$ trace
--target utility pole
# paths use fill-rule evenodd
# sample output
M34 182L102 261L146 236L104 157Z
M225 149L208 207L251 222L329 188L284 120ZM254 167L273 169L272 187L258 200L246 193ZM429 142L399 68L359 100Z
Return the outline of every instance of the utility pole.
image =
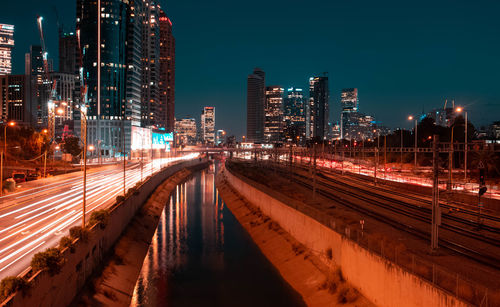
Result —
M400 158L401 168L401 172L403 169L403 129L400 129L401 133L399 134L401 134L400 149Z
M451 137L449 151L449 165L448 176L447 191L451 191L452 189L452 180L453 162L453 158L454 148L453 144L454 134L454 123L451 130Z
M376 159L375 160L374 177L374 184L377 185L377 176L378 160L378 152L379 154L378 146L375 150L375 155Z
M438 150L439 135L434 135L433 146L433 179L432 202L432 215L431 238L431 252L437 251L438 245L438 236L439 226L441 223L441 214L439 204L439 169L438 160L439 154Z
M82 229L85 228L85 224L86 204L86 183L87 161L87 126L86 107L85 110L85 115L80 108L82 118L84 118L84 130L83 128L84 135L83 139L84 141L83 158L84 162L83 175L83 198L82 219Z
M387 135L384 135L384 180L386 176L386 171L387 155Z
M464 157L464 183L467 183L467 167L468 143L468 119L467 110L465 113L465 138Z
M418 139L417 135L418 131L418 122L416 118L415 121L415 138L414 155L414 164L415 172L417 169L417 159L418 143Z
M313 145L313 199L315 199L316 195L316 147L314 143Z

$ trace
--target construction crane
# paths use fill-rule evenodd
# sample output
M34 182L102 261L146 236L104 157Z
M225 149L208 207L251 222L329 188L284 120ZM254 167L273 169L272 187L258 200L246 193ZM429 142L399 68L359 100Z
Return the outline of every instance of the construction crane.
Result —
M51 88L49 99L47 103L48 127L48 132L51 142L55 136L55 113L56 91L56 80L52 80L52 90ZM48 83L51 81L48 63L48 54L46 50L42 24L43 17L37 15L37 23L40 36L41 45L42 51L43 64L46 81Z

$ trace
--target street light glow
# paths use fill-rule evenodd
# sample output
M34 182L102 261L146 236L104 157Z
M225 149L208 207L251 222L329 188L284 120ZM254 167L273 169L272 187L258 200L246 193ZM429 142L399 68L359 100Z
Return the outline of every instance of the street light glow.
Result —
M408 120L413 120L413 116L409 115L411 116L408 116Z
M9 122L8 125L12 127L13 125L14 127L16 123L13 121Z
M461 111L462 113L463 108L461 107L457 107L456 110L456 112L460 113Z
M95 148L93 145L89 145L88 150L93 151Z

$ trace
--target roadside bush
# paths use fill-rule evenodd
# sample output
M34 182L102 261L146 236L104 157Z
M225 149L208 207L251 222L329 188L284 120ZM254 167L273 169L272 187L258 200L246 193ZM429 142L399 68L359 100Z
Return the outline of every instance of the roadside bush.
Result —
M332 260L333 256L332 249L330 248L328 248L325 253L326 253L326 257L330 260Z
M100 210L92 212L89 222L90 226L100 223L101 228L105 228L107 225L109 217L109 213L108 210L104 209L103 209L101 210Z
M338 302L342 304L351 303L357 300L359 296L359 292L355 289L344 284L345 285L342 285L339 291L338 300Z
M87 228L83 228L80 226L75 226L71 228L70 227L69 233L70 231L70 237L73 239L77 239L77 238L85 242L87 241L89 236L89 232Z
M62 237L59 242L59 248L61 251L65 248L69 248L71 252L74 252L73 239L70 238L70 237L64 236L66 237Z
M46 270L48 271L50 275L54 275L59 273L64 263L64 260L58 248L50 248L43 252L40 252L34 255L31 261L31 266L33 271Z
M16 188L16 183L12 178L8 178L10 179L5 180L3 184L3 189L8 191L9 192L14 192Z
M134 187L130 188L129 188L126 194L128 196L129 196L136 193L137 189Z
M125 196L121 195L117 195L119 196L116 196L116 202L119 203L124 201L125 200Z
M2 302L6 299L12 294L18 291L22 291L23 296L26 292L30 287L30 285L28 281L21 277L15 277L11 276L3 279L0 283L0 303Z

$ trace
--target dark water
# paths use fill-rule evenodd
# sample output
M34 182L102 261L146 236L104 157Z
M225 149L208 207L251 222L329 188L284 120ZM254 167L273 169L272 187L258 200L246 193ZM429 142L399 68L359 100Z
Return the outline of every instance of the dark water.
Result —
M203 171L187 182L178 186L164 210L135 288L131 306L304 306L301 297L282 280L278 273L261 253L248 235L224 204L215 188L215 176L213 172Z

